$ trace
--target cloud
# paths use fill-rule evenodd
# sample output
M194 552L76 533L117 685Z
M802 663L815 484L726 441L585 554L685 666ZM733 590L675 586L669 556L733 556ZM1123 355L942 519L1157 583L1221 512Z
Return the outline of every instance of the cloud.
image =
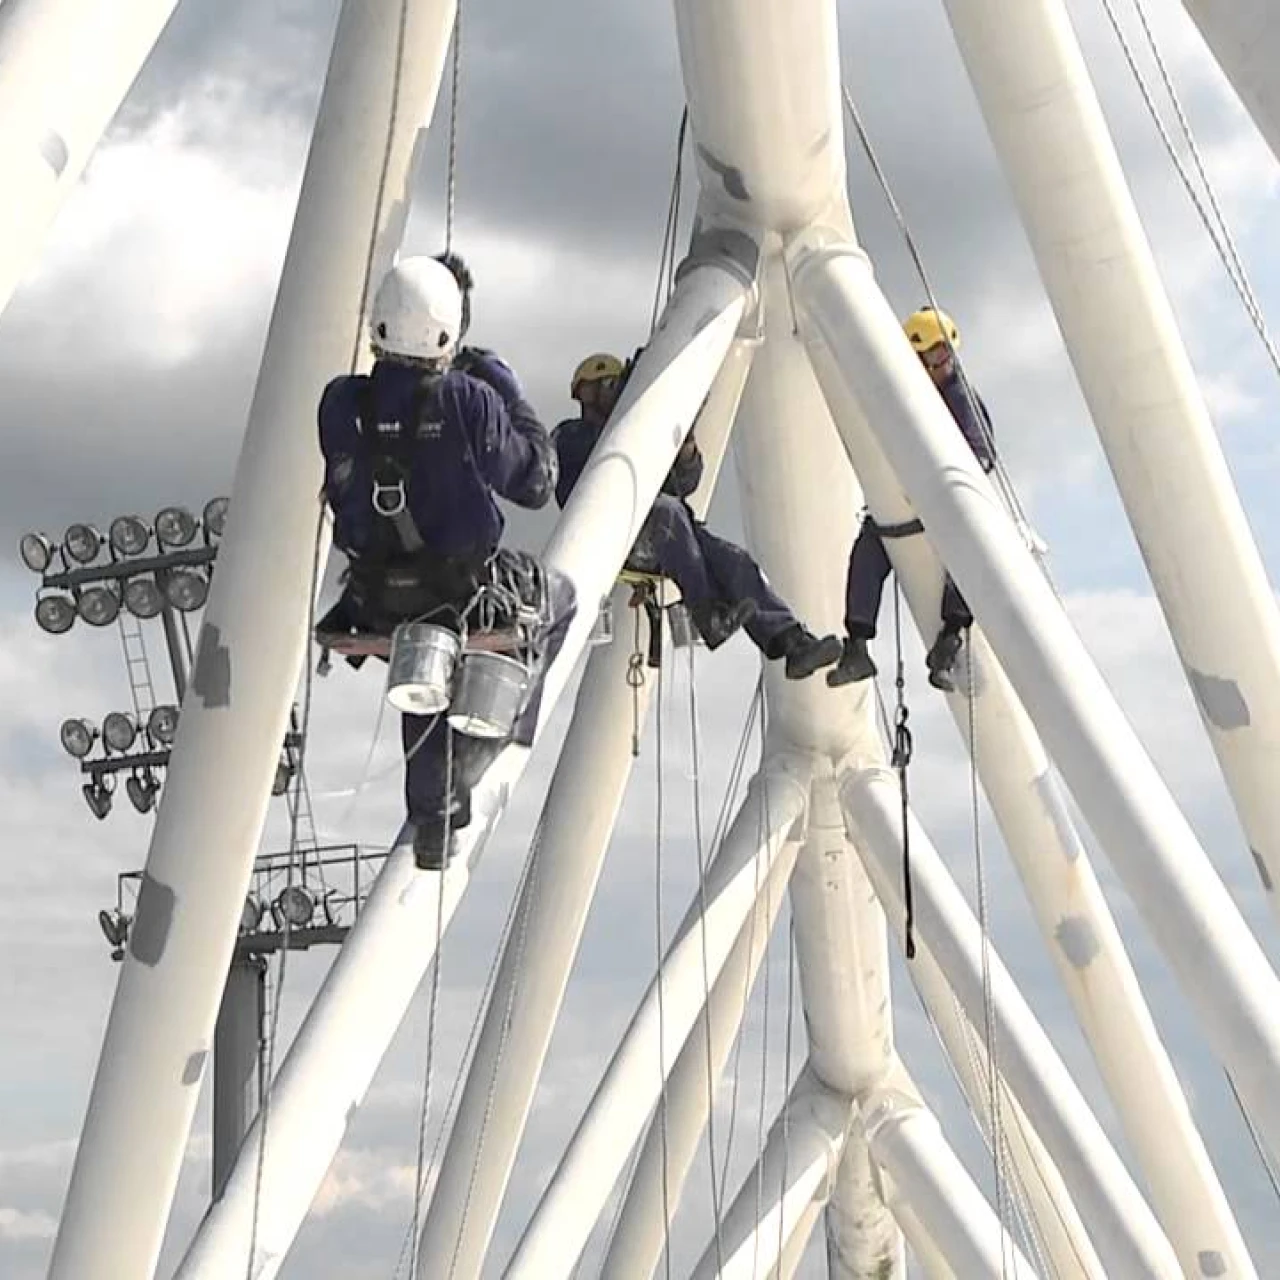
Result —
M183 5L0 328L6 455L0 483L0 537L184 501L196 506L229 483L287 239L337 2L231 0L221 5ZM1139 560L940 8L925 0L841 5L845 72L940 293L964 325L967 356L1033 520L1048 537L1071 616L1274 958L1270 921ZM644 6L496 3L466 9L457 175L458 242L478 275L476 339L509 355L548 421L567 409L566 375L587 349L631 350L646 333L682 101L670 16ZM8 857L0 866L0 1002L7 1024L0 1111L0 1270L21 1280L42 1274L117 975L93 919L114 898L116 872L142 863L150 824L127 809L99 825L80 804L75 767L56 747L58 719L128 705L115 632L47 639L31 627L29 577L0 568L0 808ZM494 1252L509 1252L650 976L656 959L658 901L668 936L696 890L689 691L681 660L665 673L662 876L658 876L655 722L643 744L515 1171ZM1270 371L1149 123L1097 6L1072 9L1189 345L1269 560L1280 551L1280 522L1272 516L1275 454ZM361 1111L285 1275L386 1276L410 1214L429 1003L424 986ZM554 740L544 747L477 875L444 948L429 1134L434 1149L554 757ZM362 785L380 699L379 674L339 669L315 685L310 775L319 834L382 843L401 815L395 724L389 715ZM1175 3L1151 6L1208 164L1266 305L1277 295L1267 236L1277 211L1276 170ZM1124 892L1100 855L1098 868L1263 1270L1280 1252L1267 1191L1215 1066ZM922 679L923 649L912 635L906 649L917 748L913 792L927 829L967 889L975 885L968 774L954 729ZM736 1108L727 1083L716 1100L721 1144L735 1115L732 1195L783 1092L787 951L780 931L770 961L767 1029L761 990L747 1022ZM997 837L983 821L993 934L1103 1116L1109 1112ZM698 661L703 832L719 810L758 664L740 639ZM900 970L895 972L896 1034L956 1146L983 1179L988 1166ZM915 307L922 291L870 173L851 142L851 185L859 228L894 306ZM418 189L409 246L435 250L442 239L446 148L442 108ZM200 1216L208 1185L207 1100L173 1217L166 1259L171 1263ZM676 1230L675 1257L691 1262L705 1245L709 1186L701 1153ZM282 1002L282 1051L332 956L291 957ZM539 547L554 515L512 518L515 540ZM731 479L715 504L716 526L735 534L741 521ZM264 847L281 848L286 823L276 812ZM944 111L914 110L920 85ZM796 1022L792 1065L802 1057L803 1028Z

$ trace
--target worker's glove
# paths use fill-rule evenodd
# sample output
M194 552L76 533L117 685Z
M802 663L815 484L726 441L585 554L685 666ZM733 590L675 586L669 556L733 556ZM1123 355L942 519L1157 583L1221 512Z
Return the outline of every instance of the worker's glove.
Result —
M462 371L490 385L500 396L509 408L515 401L524 399L523 389L514 370L494 353L485 349L468 347L461 350L455 363Z

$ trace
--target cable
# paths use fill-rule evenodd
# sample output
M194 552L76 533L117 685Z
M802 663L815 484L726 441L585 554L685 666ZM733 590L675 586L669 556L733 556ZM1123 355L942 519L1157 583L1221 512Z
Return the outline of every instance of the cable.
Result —
M669 1138L667 1126L667 1089L665 1031L663 898L662 894L664 793L663 788L663 703L665 662L660 662L657 670L655 746L656 795L655 850L655 927L657 958L656 994L658 1017L658 1069L662 1080L657 1116L660 1124L662 1162L661 1182L665 1245L664 1254L666 1280L671 1280L670 1233ZM662 581L657 586L659 611L662 603ZM661 626L661 612L656 625Z
M1036 542L1028 519L996 448L994 438L977 394L961 363L949 334L944 332L944 337L973 415L994 462L990 475L1024 541L1035 550ZM870 165L906 245L930 306L936 311L941 311L914 236L890 185L847 87L842 86L844 104Z
M687 105L683 112L677 135L677 143L672 184L669 200L650 324L650 335L656 329L662 306L673 290L683 174L683 157L689 122Z
M367 310L399 110L406 42L408 0L401 1L383 158L376 190L356 315L357 319L349 363L349 373L354 373L359 364L362 342L363 318ZM261 1117L248 1254L246 1262L246 1280L253 1278L271 1108L274 1060L290 936L288 916L284 917L276 989L266 1049L265 1077L269 1083L260 1106ZM302 774L308 742L313 692L313 672L309 654L316 623L316 600L320 579L320 564L326 516L324 498L320 495L308 597L307 624L308 659L305 664L303 713L298 749L298 775ZM286 887L291 887L297 836L297 805L292 812Z
M1161 119L1149 86L1139 67L1132 47L1125 34L1112 0L1100 0L1140 94L1168 155L1259 338L1274 370L1280 375L1280 356L1269 333L1263 314L1203 161L1199 148L1150 24L1142 0L1132 1L1164 87L1167 92L1198 177L1203 185L1208 206L1202 201L1165 125Z
M1007 1213L1007 1190L1004 1184L1002 1155L1004 1142L996 1020L991 975L991 954L986 879L981 835L979 782L977 765L978 747L975 705L976 691L971 636L966 636L965 653L969 742L969 772L972 828L980 931L981 969L985 1042L989 1067L989 1102L997 1214L1001 1230L1002 1275L1006 1274Z
M460 83L461 71L463 0L457 0L455 12L452 54L446 197L445 252L450 253L452 249L455 219L456 192L457 144L459 125Z
M700 751L696 683L695 645L689 644L688 652L689 698L692 765L693 819L699 888L701 961L704 990L704 1040L708 1117L707 1122L710 1186L715 1217L715 1245L718 1271L725 1269L721 1223L722 1197L717 1175L714 1105L714 1061L712 1045L711 988L707 933L706 855L703 842L701 804Z

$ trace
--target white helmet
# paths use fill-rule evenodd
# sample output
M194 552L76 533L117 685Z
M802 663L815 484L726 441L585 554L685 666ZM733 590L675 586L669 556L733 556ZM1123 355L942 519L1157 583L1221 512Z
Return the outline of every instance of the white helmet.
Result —
M377 291L370 320L372 344L378 352L415 360L436 361L451 355L458 340L462 319L462 297L454 274L444 265L431 257L412 257L401 260L387 273Z

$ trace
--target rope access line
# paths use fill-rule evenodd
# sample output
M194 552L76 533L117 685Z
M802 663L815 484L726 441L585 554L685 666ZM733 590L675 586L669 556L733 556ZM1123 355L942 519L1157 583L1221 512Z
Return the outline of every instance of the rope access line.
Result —
M1008 1194L1003 1174L1004 1127L995 1011L991 977L991 953L987 889L981 833L979 776L977 763L978 747L975 701L976 692L975 671L970 640L966 635L965 651L967 710L969 738L969 773L972 829L980 938L984 1034L988 1063L989 1104L997 1216L1000 1222L1002 1276L1007 1274L1006 1246L1010 1243L1007 1230Z
M1163 85L1168 95L1197 175L1203 185L1206 199L1202 200L1157 109L1151 89L1139 66L1131 44L1124 31L1112 0L1100 0L1128 67L1168 156L1276 373L1280 376L1280 356L1272 339L1262 311L1206 168L1198 145L1151 26L1142 0L1133 0L1133 5Z
M700 748L696 683L696 646L691 643L688 648L689 701L691 738L693 815L701 920L699 925L704 998L704 1045L708 1114L707 1125L708 1157L710 1184L715 1222L714 1233L718 1272L724 1270L724 1257L721 1219L722 1195L717 1176L714 1106L715 1081L712 1042L711 987L707 934L706 852L702 834Z
M944 331L943 336L977 423L994 461L994 466L990 475L1021 535L1038 559L1042 559L1032 527L1002 461L989 425L980 409L976 392L959 359L950 335ZM847 114L858 136L866 157L905 243L931 308L936 312L941 310L914 235L898 202L847 87L842 86L842 94Z

